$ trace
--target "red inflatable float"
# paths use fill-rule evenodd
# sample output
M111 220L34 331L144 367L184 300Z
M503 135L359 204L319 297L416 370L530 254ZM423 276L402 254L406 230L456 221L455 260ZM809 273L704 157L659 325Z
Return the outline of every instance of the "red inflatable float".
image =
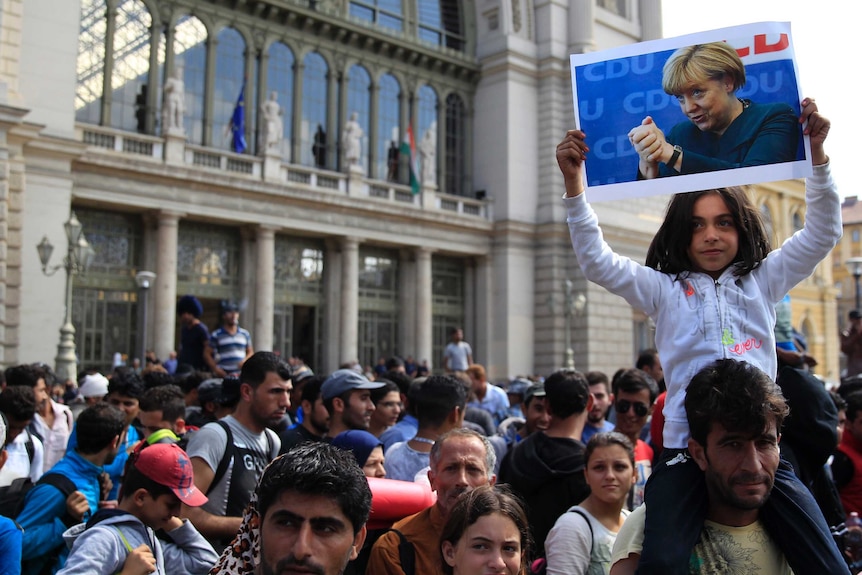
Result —
M368 481L372 494L372 508L367 526L368 530L390 528L394 522L423 510L436 502L436 495L427 484L369 477Z

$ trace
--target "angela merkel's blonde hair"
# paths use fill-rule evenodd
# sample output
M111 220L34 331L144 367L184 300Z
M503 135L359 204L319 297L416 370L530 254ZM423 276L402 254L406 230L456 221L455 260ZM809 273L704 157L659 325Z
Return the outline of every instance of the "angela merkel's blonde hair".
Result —
M670 95L680 95L689 85L709 80L721 80L727 75L733 82L733 91L737 90L744 86L746 79L744 66L735 49L725 42L713 42L713 43L693 45L676 50L666 62L663 68L662 86L665 92Z

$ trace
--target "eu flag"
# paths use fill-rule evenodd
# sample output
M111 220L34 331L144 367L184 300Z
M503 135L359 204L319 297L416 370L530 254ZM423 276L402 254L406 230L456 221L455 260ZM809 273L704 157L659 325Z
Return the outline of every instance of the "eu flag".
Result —
M246 151L247 147L245 136L244 105L244 81L243 83L231 118L232 146L234 152L242 154Z

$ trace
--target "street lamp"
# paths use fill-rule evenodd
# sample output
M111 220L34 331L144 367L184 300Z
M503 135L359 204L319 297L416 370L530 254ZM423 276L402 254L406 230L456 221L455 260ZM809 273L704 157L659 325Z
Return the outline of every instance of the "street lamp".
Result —
M55 266L48 267L48 263L54 249L46 234L37 246L43 274L50 277L60 269L65 269L66 273L65 311L64 323L60 329L60 341L58 345L58 351L55 361L55 371L60 381L73 380L77 379L77 365L75 339L75 329L72 322L72 298L73 276L85 273L92 262L95 254L83 233L83 227L73 211L64 226L67 242L67 254L62 263Z
M146 367L147 315L149 289L156 278L156 273L149 271L140 271L135 275L135 280L139 290L139 335L138 339L139 355L142 368Z
M855 281L855 309L859 309L862 308L862 291L860 291L860 278L862 278L862 257L854 257L847 260L846 264Z

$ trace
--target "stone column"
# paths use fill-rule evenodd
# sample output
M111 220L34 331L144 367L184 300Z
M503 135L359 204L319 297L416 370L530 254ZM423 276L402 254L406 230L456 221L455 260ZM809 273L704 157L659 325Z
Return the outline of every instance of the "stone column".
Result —
M432 308L432 250L421 246L416 251L416 314L417 318L416 325L417 358L428 358L433 365L434 359L432 355L432 321L433 317Z
M358 268L359 264L358 253L359 239L351 237L345 237L341 241L342 263L341 323L340 344L341 358L338 362L358 359Z
M273 337L274 300L275 232L274 228L261 226L256 229L256 282L253 343L255 351L272 349Z
M594 25L594 8L595 0L576 0L569 5L568 23L569 31L568 53L580 54L594 51L596 47Z
M339 241L335 238L330 237L325 240L324 288L325 292L323 339L323 349L322 372L327 373L336 370L343 360L340 355L340 341L336 334L340 333L341 301L342 258L339 249Z
M176 306L177 294L178 234L178 225L180 218L186 215L178 212L163 211L157 215L157 239L158 243L156 269L157 275L154 288L154 322L153 339L155 343L154 350L157 357L166 358L175 347Z

